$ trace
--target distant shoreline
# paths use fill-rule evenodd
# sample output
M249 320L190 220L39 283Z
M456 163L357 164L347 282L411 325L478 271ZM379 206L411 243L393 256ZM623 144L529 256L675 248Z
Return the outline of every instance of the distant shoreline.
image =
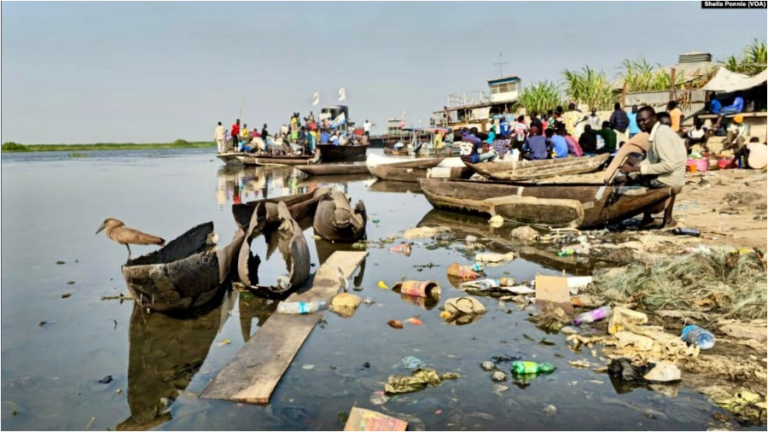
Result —
M198 148L216 148L215 142L188 142L184 140L177 140L172 143L152 143L146 144L124 143L107 143L85 144L40 144L26 145L10 142L2 144L2 153L18 153L41 152L68 151L103 151L126 150L146 150Z

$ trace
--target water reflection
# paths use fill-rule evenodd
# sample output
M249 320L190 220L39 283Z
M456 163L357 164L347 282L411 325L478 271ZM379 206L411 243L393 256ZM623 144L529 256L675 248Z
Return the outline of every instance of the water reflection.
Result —
M216 200L222 210L227 203L237 204L247 201L289 195L302 192L298 189L296 184L298 180L297 174L292 167L270 167L236 166L225 165L219 168L217 175Z
M128 389L127 398L131 416L116 426L118 430L147 430L169 421L171 417L168 407L187 387L204 362L215 338L224 325L233 306L234 296L227 291L217 306L195 311L193 315L182 317L174 317L160 313L149 313L135 305L129 323L129 342Z

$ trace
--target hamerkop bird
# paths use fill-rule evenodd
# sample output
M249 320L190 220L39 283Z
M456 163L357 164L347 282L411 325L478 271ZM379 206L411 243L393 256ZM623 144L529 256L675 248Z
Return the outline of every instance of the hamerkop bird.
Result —
M131 255L129 244L144 245L148 245L152 244L160 246L165 246L165 240L159 237L136 230L131 228L125 227L122 221L112 218L107 218L99 228L96 233L97 234L106 229L106 236L110 239L118 243L126 246L129 254L128 258L130 259Z

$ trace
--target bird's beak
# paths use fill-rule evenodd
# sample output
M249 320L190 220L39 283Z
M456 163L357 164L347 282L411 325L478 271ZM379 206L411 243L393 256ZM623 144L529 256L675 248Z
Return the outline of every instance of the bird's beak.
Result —
M105 225L103 222L100 227L98 229L95 234L98 234L105 229Z

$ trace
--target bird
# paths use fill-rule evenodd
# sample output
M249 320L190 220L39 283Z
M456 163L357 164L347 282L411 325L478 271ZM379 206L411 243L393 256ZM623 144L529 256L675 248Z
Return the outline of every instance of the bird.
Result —
M165 246L165 240L159 237L126 227L122 221L112 218L106 218L96 232L97 236L101 231L106 230L106 237L118 243L126 246L128 250L128 258L131 259L131 252L129 244L144 245L153 245Z

